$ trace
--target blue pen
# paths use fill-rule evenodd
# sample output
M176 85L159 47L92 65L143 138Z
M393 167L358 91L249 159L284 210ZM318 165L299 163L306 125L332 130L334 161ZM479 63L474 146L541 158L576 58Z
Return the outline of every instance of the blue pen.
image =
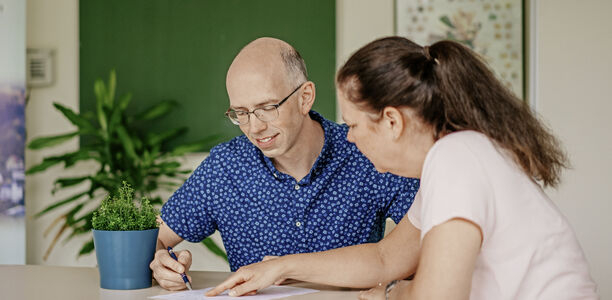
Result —
M180 274L188 289L192 291L192 287L185 273L184 272ZM174 260L178 261L178 259L173 250L171 247L168 247L167 249L169 253L169 254Z

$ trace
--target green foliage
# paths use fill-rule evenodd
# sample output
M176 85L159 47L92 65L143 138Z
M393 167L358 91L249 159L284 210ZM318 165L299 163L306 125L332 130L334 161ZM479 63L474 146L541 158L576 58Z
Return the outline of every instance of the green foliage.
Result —
M92 223L93 229L97 230L114 231L128 231L153 229L158 227L156 217L159 212L149 201L146 197L140 198L138 207L134 200L134 191L127 182L123 181L123 186L118 189L118 193L113 196L109 196L103 201L98 209L93 212Z
M102 79L97 79L94 84L94 93L96 97L96 111L82 111L78 113L56 102L53 106L77 128L68 133L36 138L29 143L28 148L35 150L54 146L79 137L86 142L79 150L61 155L45 157L42 162L29 168L25 174L39 173L57 165L62 165L66 168L73 167L77 162L94 161L98 166L89 174L77 177L58 178L55 182L52 194L65 189L76 191L64 199L56 201L36 214L35 218L63 208L63 213L48 226L47 232L59 226L51 243L44 257L46 259L61 236L66 232L65 242L79 235L91 235L93 211L99 207L100 201L112 193L126 181L131 185L136 198L147 197L154 207L162 204L161 197L151 197L156 192L160 190L174 191L185 179L185 174L189 174L191 170L181 168L178 160L183 153L201 151L219 142L220 135L211 135L199 141L172 147L168 142L185 133L187 128L169 129L163 132L152 132L147 129L151 123L169 115L177 105L176 101L168 100L159 102L141 112L128 115L127 108L132 98L130 93L115 99L116 75L113 69L106 84ZM79 255L91 253L93 249L93 243L91 238L79 251Z

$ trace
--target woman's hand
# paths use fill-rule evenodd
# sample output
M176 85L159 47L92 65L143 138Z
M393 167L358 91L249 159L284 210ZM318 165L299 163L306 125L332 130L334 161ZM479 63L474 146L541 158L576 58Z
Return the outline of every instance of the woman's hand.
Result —
M377 300L394 299L398 299L400 295L405 295L408 291L410 289L411 281L404 280L400 280L395 283L390 289L389 293L387 295L386 291L388 284L379 284L379 285L369 290L365 291L361 291L358 299L363 300Z
M229 296L241 296L249 294L253 294L262 289L274 284L279 283L285 280L282 259L273 257L275 258L268 258L261 262L242 267L223 282L207 292L205 296L212 297L220 294L225 290L230 289Z
M368 290L361 291L359 294L358 299L363 300L385 300L385 291L386 285L380 283L375 287Z

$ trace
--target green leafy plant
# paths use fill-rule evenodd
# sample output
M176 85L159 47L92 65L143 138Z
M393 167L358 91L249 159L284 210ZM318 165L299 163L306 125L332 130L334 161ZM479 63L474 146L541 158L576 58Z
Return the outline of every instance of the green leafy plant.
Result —
M99 208L93 212L92 223L93 229L97 230L114 231L128 231L153 229L158 227L156 217L159 211L153 207L149 200L145 197L140 198L138 207L134 200L134 191L125 180L114 196L109 196L103 200Z
M127 108L132 98L130 92L115 100L116 74L113 69L106 84L102 79L95 80L94 89L96 100L96 111L77 112L58 103L52 104L77 128L69 133L36 138L29 143L28 148L34 150L55 146L77 137L82 138L87 142L76 151L60 155L45 157L42 162L29 168L25 174L38 173L58 164L63 164L65 168L74 167L76 163L84 161L93 161L98 164L91 174L75 177L63 177L55 180L52 194L65 189L84 188L64 199L55 202L36 214L36 218L62 208L64 212L49 225L45 234L56 228L55 235L44 256L45 261L61 236L67 231L66 242L78 235L91 235L93 211L100 205L100 201L115 191L125 181L130 183L136 197L147 197L152 205L161 205L162 199L154 194L162 189L173 191L183 182L191 170L181 169L178 159L186 153L201 151L219 142L220 135L212 135L193 143L171 146L168 142L185 133L188 128L175 128L160 132L152 132L146 129L148 124L166 116L178 105L173 100L161 101L138 113L128 115ZM202 243L213 252L227 260L224 252L211 240L207 239ZM92 238L79 249L79 256L90 253L95 248Z

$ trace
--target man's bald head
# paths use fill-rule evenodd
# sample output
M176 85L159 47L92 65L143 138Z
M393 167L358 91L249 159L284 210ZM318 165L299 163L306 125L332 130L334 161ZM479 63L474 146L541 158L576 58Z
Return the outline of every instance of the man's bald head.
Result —
M307 81L307 70L303 59L296 49L284 41L273 38L265 37L256 39L245 46L238 54L233 61L228 71L226 79L229 81L232 77L240 77L241 74L246 72L260 76L268 77L267 80L283 80L290 87L294 87Z

